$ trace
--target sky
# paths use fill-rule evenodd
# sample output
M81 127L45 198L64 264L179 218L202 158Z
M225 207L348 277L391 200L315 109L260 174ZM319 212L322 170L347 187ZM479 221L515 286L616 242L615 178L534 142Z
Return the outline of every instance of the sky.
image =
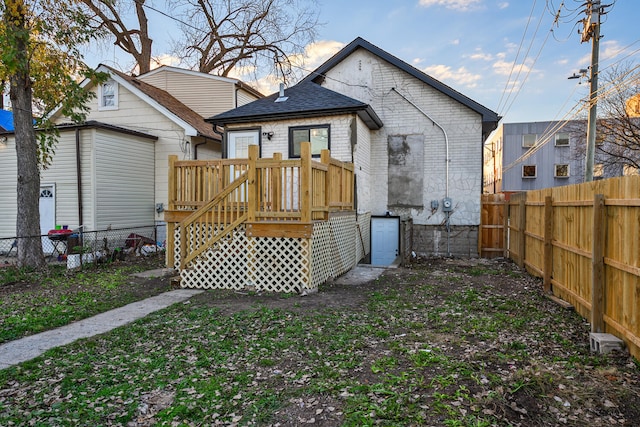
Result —
M317 41L307 48L304 69L311 71L356 37L361 37L498 113L506 123L568 119L584 113L583 107L588 96L589 84L587 78L567 79L572 75L589 66L591 57L591 42L581 43L582 19L586 16L582 0L318 0L320 14ZM640 62L640 31L636 25L640 16L640 0L602 0L606 12L601 21L600 58L599 65L601 74L617 65ZM161 56L169 51L171 29L179 23L148 9L155 56ZM123 69L129 59L114 48L109 51L88 52L86 58L89 65L97 66L100 62ZM253 83L266 94L276 91L276 86L266 78L254 83L248 76L236 75L240 79ZM168 65L175 65L168 54L164 57Z

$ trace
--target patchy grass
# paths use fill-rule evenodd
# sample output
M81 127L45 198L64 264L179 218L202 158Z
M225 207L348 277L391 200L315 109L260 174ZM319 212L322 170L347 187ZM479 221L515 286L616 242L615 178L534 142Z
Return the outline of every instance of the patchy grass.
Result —
M0 343L9 341L57 327L142 299L169 289L167 282L158 279L148 280L134 279L130 274L152 268L159 268L162 260L155 257L131 263L101 265L96 268L90 267L80 271L69 271L63 266L51 266L47 272L38 272L12 267L0 268Z
M541 295L537 281L509 274L512 264L495 262L488 267L468 261L440 260L421 263L412 269L390 270L377 281L361 286L324 286L318 294L300 297L209 292L104 335L47 352L43 357L0 372L0 425L121 425L132 426L267 425L296 426L307 423L329 426L408 425L474 426L633 425L640 415L640 388L637 365L623 353L600 356L589 353L587 324L576 314L559 308Z

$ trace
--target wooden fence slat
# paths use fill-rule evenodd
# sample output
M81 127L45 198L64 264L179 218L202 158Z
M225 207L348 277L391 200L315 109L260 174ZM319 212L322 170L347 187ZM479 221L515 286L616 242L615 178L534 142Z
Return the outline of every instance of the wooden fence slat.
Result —
M544 222L544 269L543 267L544 274L543 281L544 291L547 293L551 293L551 282L553 266L553 247L552 243L553 235L553 213L552 196L546 196L545 199Z

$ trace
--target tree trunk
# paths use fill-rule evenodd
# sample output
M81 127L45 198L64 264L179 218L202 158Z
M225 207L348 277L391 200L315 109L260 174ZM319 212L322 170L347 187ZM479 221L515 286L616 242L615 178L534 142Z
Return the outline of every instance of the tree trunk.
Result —
M29 34L25 27L24 4L18 0L18 6L8 21L6 16L4 21L9 23L9 30L19 34L16 38L16 59L21 65L16 72L10 76L10 95L14 117L15 139L17 159L17 220L16 224L17 242L17 260L18 266L23 267L27 266L40 269L46 266L42 248L39 211L40 179L38 159L38 146L33 124L32 105L32 89L28 69L28 42Z

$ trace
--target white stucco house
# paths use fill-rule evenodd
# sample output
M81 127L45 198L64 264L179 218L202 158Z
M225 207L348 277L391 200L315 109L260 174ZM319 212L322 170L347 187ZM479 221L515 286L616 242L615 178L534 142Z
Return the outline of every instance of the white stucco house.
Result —
M96 70L108 74L108 80L100 85L88 80L82 83L87 90L95 92L96 96L90 103L86 123L73 124L57 110L50 116L59 127L60 135L51 166L41 172L41 229L44 234L56 224L64 224L75 230L81 224L87 231L123 227L149 226L162 222L162 209L167 203L167 183L168 155L175 155L184 160L194 159L221 158L221 137L204 118L260 98L261 94L238 80L164 66L138 77L129 76L105 65L100 65ZM16 221L16 158L14 137L11 131L0 134L0 176L3 184L0 188L0 237L15 237Z
M354 164L357 214L371 216L371 263L388 265L401 251L429 255L477 256L482 187L483 141L497 125L500 117L493 111L363 39L357 38L297 84L272 95L211 117L206 121L224 129L223 156L229 158L245 158L248 145L259 145L261 157L270 157L276 152L292 158L299 157L300 141L311 141L313 155L319 155L322 149L329 149L333 158Z

